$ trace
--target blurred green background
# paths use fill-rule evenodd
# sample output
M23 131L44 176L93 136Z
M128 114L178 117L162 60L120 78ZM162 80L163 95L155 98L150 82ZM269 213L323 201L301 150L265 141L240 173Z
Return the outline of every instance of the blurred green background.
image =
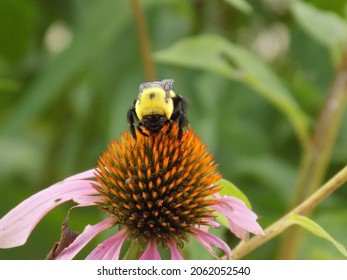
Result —
M188 99L190 125L208 146L225 178L237 185L248 197L264 228L286 213L293 199L303 152L303 144L310 136L342 59L347 36L347 6L345 1L335 0L328 1L226 0L205 1L201 0L150 0L140 1L144 10L155 66L157 80L171 78L175 80L174 90ZM128 128L126 113L138 93L139 84L146 81L131 1L125 0L105 0L101 1L81 0L0 0L0 217L30 195L70 175L95 167L98 157L106 148L108 143ZM59 238L61 225L71 204L67 203L53 210L39 224L24 246L0 251L0 259L43 259ZM347 218L347 189L341 188L315 210L313 219L346 246ZM339 259L343 257L330 243L308 233L297 257L301 259ZM341 122L325 179L329 178L347 163L347 117L345 113ZM101 219L102 213L91 208L73 210L69 225L76 230L82 230L86 224L95 223ZM277 259L281 238L276 238L247 256L252 259ZM210 257L196 242L191 242L187 256L197 259ZM234 244L236 240L225 231L220 234ZM89 249L102 240L102 236L90 245Z

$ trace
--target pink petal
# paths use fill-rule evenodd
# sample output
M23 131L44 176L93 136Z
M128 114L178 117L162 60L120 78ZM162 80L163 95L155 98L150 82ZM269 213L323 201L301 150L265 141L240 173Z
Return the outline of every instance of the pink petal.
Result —
M218 258L217 254L215 252L212 248L211 246L213 246L223 250L225 252L228 259L232 259L231 258L232 253L230 248L224 241L217 237L209 233L195 228L196 229L193 229L194 236L211 254L217 258Z
M249 209L243 201L237 198L233 197L224 197L216 199L221 204L212 205L211 208L218 211L227 217L228 221L229 221L230 227L234 234L240 238L245 239L249 231L250 232L256 234L265 234L260 226L256 221L257 219L257 215Z
M80 252L80 250L84 248L84 246L90 242L95 236L106 229L112 227L115 221L111 218L107 218L97 224L91 226L91 225L86 226L83 232L66 248L55 258L58 260L71 259Z
M83 207L90 206L94 205L103 201L105 199L100 195L87 195L85 196L77 197L73 199L78 205L78 207Z
M161 258L158 250L156 241L152 240L151 239L148 243L147 247L143 254L142 255L139 259L142 260L160 260Z
M220 223L216 222L214 219L210 218L207 218L202 221L209 223L208 224L210 225L206 227L209 228L211 226L216 227L214 228L219 228L221 227ZM201 225L200 228L201 230Z
M90 179L95 178L95 175L96 169L92 169L85 171L71 176L63 180L66 181L77 180L86 179Z
M74 181L63 181L39 192L25 200L3 217L0 221L0 248L9 248L23 245L36 225L50 210L63 203L69 200L81 197L88 195L97 194L97 192L92 186L93 181L79 180Z
M171 238L168 242L169 247L171 252L171 260L182 260L184 259L180 252L179 251L177 247L177 243L173 240Z
M129 235L129 234L126 229L123 229L120 231L115 235L109 238L100 244L88 255L86 259L89 260L108 260L119 259L119 257L120 251L124 241Z

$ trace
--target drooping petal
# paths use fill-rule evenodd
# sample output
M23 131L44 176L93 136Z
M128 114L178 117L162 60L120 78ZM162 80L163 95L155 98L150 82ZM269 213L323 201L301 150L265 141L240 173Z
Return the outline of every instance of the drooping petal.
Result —
M77 197L73 199L78 205L78 207L83 207L95 205L95 204L100 203L104 200L104 198L98 194L99 195L87 195L79 197Z
M83 180L75 180L73 181L63 181L53 185L39 192L25 200L3 217L0 221L0 248L9 248L23 245L36 225L50 210L67 201L86 196L97 194L97 191L92 187L93 181Z
M85 171L71 176L65 179L64 180L64 181L79 180L86 179L90 179L95 178L95 175L96 169L92 169Z
M87 225L82 233L66 248L55 258L58 260L62 260L71 259L75 256L98 234L106 229L112 227L115 221L111 218L107 218L97 224L93 225Z
M150 240L148 243L147 247L143 254L142 255L139 259L142 260L160 260L161 258L158 250L156 241L154 240Z
M194 234L194 236L211 254L217 258L218 258L217 254L215 252L212 248L212 246L216 247L223 250L225 253L228 259L232 259L231 258L232 253L230 248L224 241L217 237L209 233L195 228L195 229L192 230Z
M100 244L88 255L86 259L89 260L110 260L119 259L119 256L121 248L125 240L129 235L127 229L123 229L113 236L109 238Z
M202 221L209 223L208 224L210 225L208 226L207 227L208 230L209 226L213 226L215 228L219 228L221 227L220 223L216 222L214 219L210 218L207 218ZM200 228L201 230L201 225Z
M257 222L257 215L249 209L243 201L237 198L233 197L223 197L215 199L221 203L211 206L211 208L225 215L229 222L230 228L235 235L240 238L243 239L247 238L248 231L254 234L264 234L263 230Z
M170 249L171 253L171 260L182 260L184 259L182 255L181 254L178 249L177 244L174 240L170 239L168 242L168 245Z

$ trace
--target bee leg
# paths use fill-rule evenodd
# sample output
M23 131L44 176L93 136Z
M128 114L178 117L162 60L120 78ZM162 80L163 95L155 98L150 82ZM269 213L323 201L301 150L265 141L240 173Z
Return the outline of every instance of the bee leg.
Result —
M183 130L186 126L187 120L186 114L182 111L180 111L178 126L179 126L178 137L179 140L181 140L183 132Z
M169 133L172 129L174 121L171 119L169 120L167 120L164 125L168 124L168 128L163 132L161 129L160 132L166 135L170 134Z
M137 130L143 135L147 137L151 136L150 135L143 131L143 130L140 125L140 123L137 127Z
M178 119L178 124L179 128L178 137L179 141L181 138L183 133L183 129L186 127L188 127L187 110L188 105L186 100L180 95L178 95L173 98L174 106L176 109L171 118L171 120L177 121Z
M172 116L170 122L170 127L169 127L171 130L173 122L178 120L178 125L179 129L178 134L178 138L180 141L183 134L183 130L187 125L187 119L186 114L182 111L176 111Z
M129 109L127 114L127 118L129 125L131 133L134 139L136 139L135 125L135 121L134 117L136 113L135 112L135 108L133 107Z

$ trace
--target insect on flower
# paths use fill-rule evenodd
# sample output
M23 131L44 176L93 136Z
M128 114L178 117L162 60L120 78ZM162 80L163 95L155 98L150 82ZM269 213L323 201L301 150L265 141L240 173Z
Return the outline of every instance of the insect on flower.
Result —
M151 134L157 134L166 124L170 124L169 129L171 129L173 122L178 122L179 130L178 138L181 139L184 128L188 125L187 114L187 102L181 95L177 95L172 89L172 85L174 81L170 79L167 79L160 82L149 82L141 84L138 99L134 100L134 105L128 111L127 117L133 137L136 138L135 127L142 135L149 136L143 129L144 128Z
M171 252L171 259L184 259L180 249L193 238L199 241L214 257L219 258L213 247L222 249L229 260L232 256L231 249L225 241L207 231L211 227L219 228L220 224L214 219L218 211L227 218L231 230L238 238L245 239L249 232L256 234L264 234L257 221L257 215L247 208L244 202L234 197L218 195L221 188L218 183L222 176L217 170L217 166L207 148L195 134L193 130L182 131L180 124L175 122L167 122L161 128L162 133L157 133L149 137L139 129L130 132L136 135L134 137L127 131L121 135L120 140L114 140L100 157L96 168L70 177L41 191L19 204L0 220L0 248L10 248L24 244L37 223L53 208L69 200L73 200L80 207L95 206L108 214L107 218L94 225L87 225L82 233L77 236L73 241L54 256L55 259L72 259L97 235L106 230L113 230L114 234L100 244L88 255L86 259L119 259L122 246L126 239L136 240L145 246L138 256L139 259L161 259L158 245Z

